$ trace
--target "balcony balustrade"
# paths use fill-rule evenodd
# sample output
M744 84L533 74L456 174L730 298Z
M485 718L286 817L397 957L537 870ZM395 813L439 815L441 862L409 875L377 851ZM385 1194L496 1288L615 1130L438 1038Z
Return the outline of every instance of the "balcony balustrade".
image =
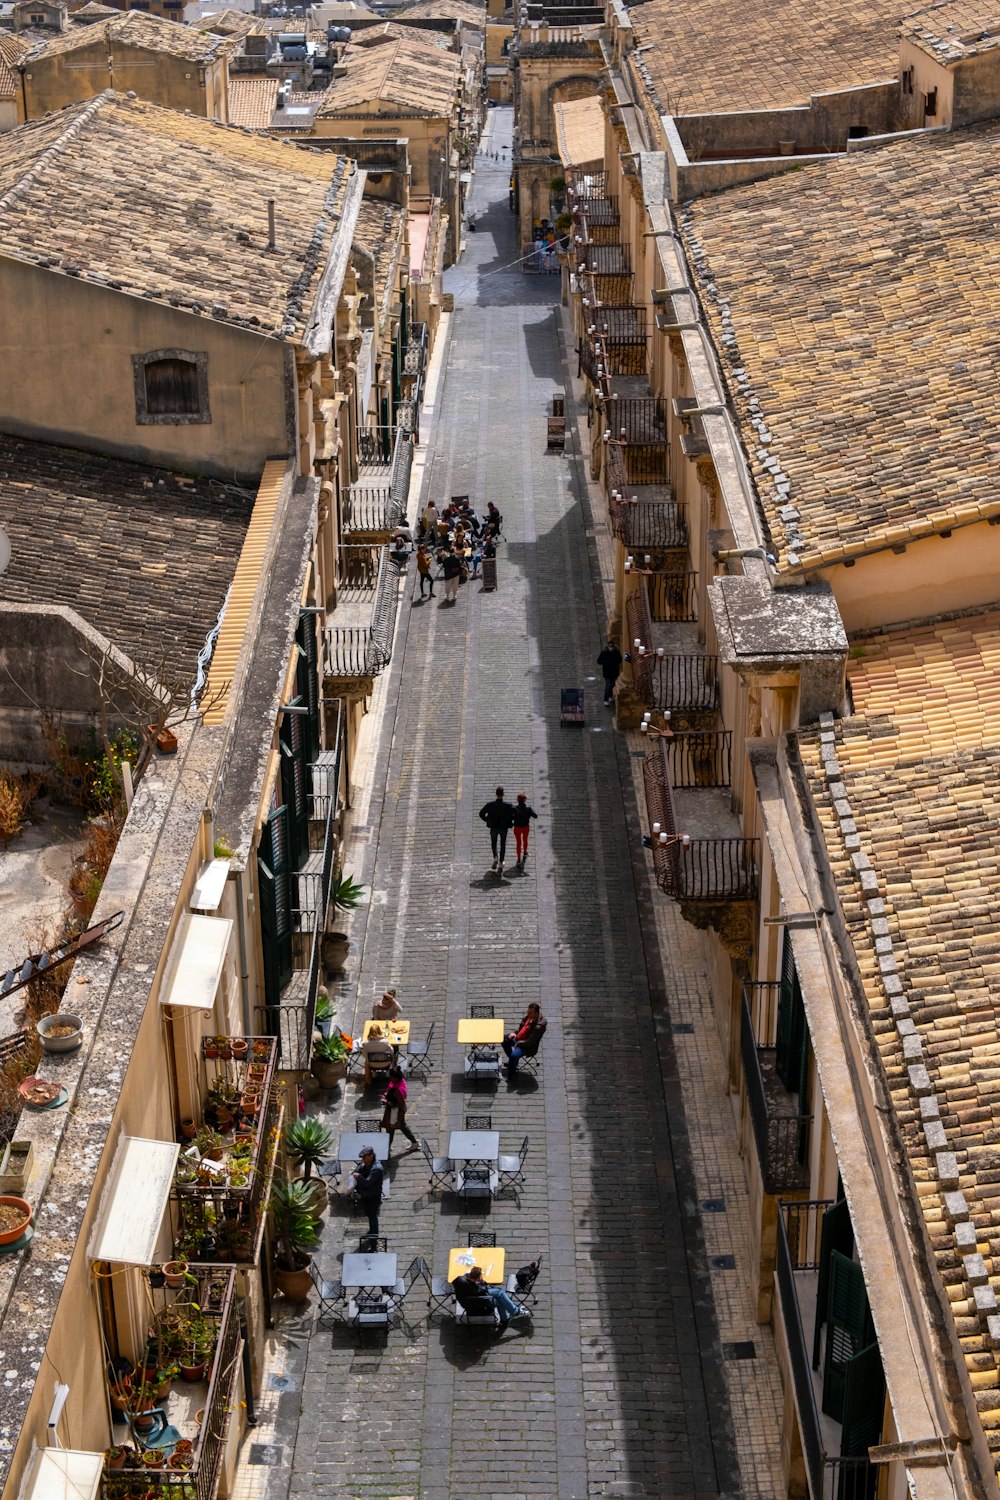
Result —
M342 544L340 551L340 584L337 607L331 619L341 622L328 625L324 632L324 672L327 677L360 678L377 676L389 662L396 617L399 572L390 560L388 546Z
M828 1453L819 1413L812 1367L803 1329L802 1315L796 1285L797 1274L816 1272L821 1260L821 1226L824 1213L833 1206L828 1200L781 1204L777 1224L775 1284L784 1331L810 1500L875 1500L880 1470L865 1456L847 1456ZM881 1402L874 1421L881 1420Z
M153 1324L161 1361L171 1361L185 1372L185 1379L175 1379L167 1392L151 1386L146 1399L140 1371L133 1377L133 1411L120 1419L129 1421L131 1441L117 1440L125 1450L125 1466L105 1469L101 1487L102 1500L213 1500L218 1490L223 1458L236 1410L236 1382L241 1363L241 1324L235 1286L236 1272L217 1268L192 1272L179 1292L151 1292L154 1301L165 1299L156 1309Z
M769 1194L806 1190L809 1183L808 1154L812 1117L782 1105L782 1099L791 1098L778 1079L774 1065L775 1045L761 1046L754 1023L754 992L760 989L777 990L779 986L755 986L744 986L741 1013L741 1054L749 1109L764 1188Z
M731 783L732 759L732 732L727 730L678 732L663 741L671 784L677 790L730 787Z
M689 837L683 843L677 827L665 740L660 740L644 760L643 769L647 811L650 827L655 823L665 838L662 844L655 835L651 837L651 849L656 882L664 892L683 902L708 903L756 901L759 894L760 840L744 838L709 838Z
M205 1083L202 1112L204 1123L192 1141L184 1144L177 1166L171 1204L175 1252L183 1261L213 1263L251 1263L256 1259L266 1204L270 1191L282 1104L274 1079L277 1045L273 1036L203 1038L202 1047Z

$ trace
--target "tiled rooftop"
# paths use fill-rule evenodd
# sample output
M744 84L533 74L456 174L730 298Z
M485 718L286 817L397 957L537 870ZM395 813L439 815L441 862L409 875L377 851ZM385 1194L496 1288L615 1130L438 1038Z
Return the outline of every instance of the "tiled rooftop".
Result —
M898 24L904 8L900 0L831 0L819 8L805 0L780 0L754 9L751 17L741 0L652 0L629 11L637 47L649 48L636 61L662 113L683 115L779 108L807 104L812 94L845 89L896 77L898 69Z
M417 0L417 3L406 6L398 13L406 18L435 19L456 19L467 26L485 28L487 20L487 12L485 6L469 3L469 0Z
M6 255L175 305L211 318L301 339L331 246L337 234L353 164L342 156L303 150L296 146L108 92L49 117L0 135L0 234ZM268 252L268 198L277 201L277 251Z
M373 49L349 46L342 57L348 72L333 81L320 112L322 117L337 116L375 102L379 104L378 114L441 117L451 113L462 66L456 57L436 47L428 47L414 41L400 40Z
M419 42L428 47L438 47L447 51L451 48L451 37L449 33L416 26L405 26L394 21L387 21L377 26L354 30L350 44L355 47L370 47L383 44L387 41L410 40Z
M355 243L374 257L374 297L377 311L376 326L379 314L394 285L394 276L400 248L399 240L403 223L403 210L392 203L366 198L361 205L354 237Z
M848 155L698 200L684 208L679 220L709 323L723 360L763 508L782 570L845 558L868 547L904 544L926 534L968 524L1000 511L996 480L1000 414L996 400L997 324L1000 313L1000 204L994 187L1000 128L990 125L953 133L936 132Z
M554 112L557 143L560 159L565 167L603 164L605 135L604 113L600 99L596 96L554 103Z
M0 100L12 100L17 96L18 76L15 71L16 64L24 56L28 49L24 42L17 36L0 32Z
M131 47L160 53L197 63L212 61L222 43L218 36L137 11L124 11L103 23L73 27L34 47L30 54L30 60L35 63L99 43L103 39L117 47Z
M229 77L228 90L230 124L251 129L265 129L269 127L274 110L279 84L277 78L255 77L244 77L234 74Z
M195 659L216 619L234 571L254 500L227 484L204 478L184 478L164 470L0 435L0 518L11 539L12 560L0 581L0 600L69 605L126 653L192 678Z
M994 0L940 0L935 4L906 16L900 33L914 42L938 61L946 65L1000 47L1000 14Z
M1000 1293L1000 1048L996 1031L1000 1006L1000 939L995 924L1000 892L1000 612L858 641L848 670L856 713L833 727L799 736L804 765L819 817L913 1183L990 1449L1000 1455L1000 1379L992 1339L999 1331L992 1294Z
M242 37L259 28L260 18L253 14L233 9L227 9L202 17L192 23L195 29L204 32L211 32L218 36L233 37Z

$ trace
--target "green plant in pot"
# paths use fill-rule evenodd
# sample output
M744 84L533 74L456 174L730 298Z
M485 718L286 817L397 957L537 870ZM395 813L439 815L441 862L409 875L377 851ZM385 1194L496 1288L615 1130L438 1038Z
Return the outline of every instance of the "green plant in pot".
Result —
M334 878L331 888L331 899L334 912L355 910L361 903L366 888L355 882L350 874L341 872ZM321 955L324 968L335 973L342 969L346 961L349 948L349 939L345 932L327 932L322 935Z
M347 1047L341 1035L334 1030L329 1037L321 1037L314 1042L311 1063L311 1071L322 1089L330 1089L346 1075Z
M303 1301L308 1297L311 1281L309 1270L312 1250L319 1240L312 1210L312 1190L310 1184L301 1179L275 1182L270 1202L270 1207L274 1220L278 1244L275 1260L275 1281L280 1291L292 1300Z
M325 990L320 990L317 996L315 1011L315 1022L321 1034L325 1037L330 1035L333 1022L333 1006Z
M312 1178L313 1170L318 1168L329 1152L333 1142L333 1131L317 1116L304 1116L293 1123L286 1132L286 1146L291 1161L302 1168L302 1180L311 1184L313 1199L313 1216L319 1218L328 1203L328 1192L324 1180Z

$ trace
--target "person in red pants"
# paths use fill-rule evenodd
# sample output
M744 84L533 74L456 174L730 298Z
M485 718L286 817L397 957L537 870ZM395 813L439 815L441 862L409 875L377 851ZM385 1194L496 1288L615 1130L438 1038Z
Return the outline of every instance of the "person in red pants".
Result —
M516 854L516 868L523 870L526 863L531 819L537 818L537 814L527 802L526 794L520 793L517 797L513 813L513 824Z

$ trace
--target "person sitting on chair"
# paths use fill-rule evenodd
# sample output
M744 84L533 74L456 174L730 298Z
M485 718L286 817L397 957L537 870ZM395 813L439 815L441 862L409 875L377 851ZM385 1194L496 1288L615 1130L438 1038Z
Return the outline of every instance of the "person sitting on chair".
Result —
M508 1033L501 1043L508 1058L507 1071L508 1079L515 1078L519 1059L525 1055L534 1056L537 1052L547 1027L547 1020L541 1015L539 1004L531 1002L516 1031Z
M451 1284L459 1306L470 1316L489 1317L495 1312L499 1315L499 1327L504 1330L512 1318L532 1315L530 1311L516 1303L502 1286L492 1286L483 1281L482 1267L473 1265L468 1272L456 1278Z
M373 1072L386 1073L394 1061L394 1049L383 1033L381 1025L376 1023L371 1026L368 1039L363 1043L364 1065L364 1082L366 1087L372 1083Z

